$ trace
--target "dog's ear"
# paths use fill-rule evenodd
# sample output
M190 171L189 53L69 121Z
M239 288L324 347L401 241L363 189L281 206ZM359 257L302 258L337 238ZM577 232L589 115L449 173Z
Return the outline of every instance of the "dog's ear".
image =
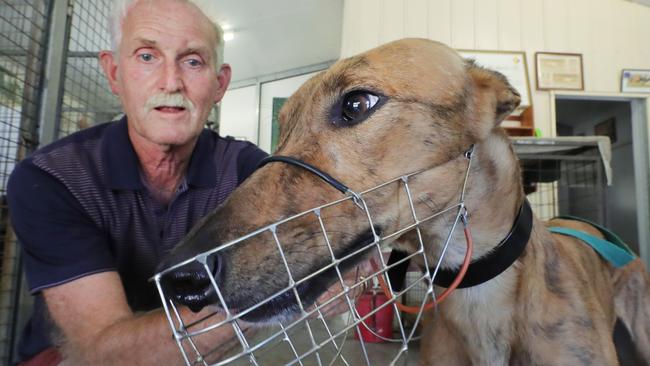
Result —
M492 129L500 123L518 107L521 101L520 95L509 83L506 77L498 72L478 66L473 61L469 60L466 64L467 69L471 78L474 107L471 112L475 115L471 118L478 125L476 130L477 138L482 139L486 138Z

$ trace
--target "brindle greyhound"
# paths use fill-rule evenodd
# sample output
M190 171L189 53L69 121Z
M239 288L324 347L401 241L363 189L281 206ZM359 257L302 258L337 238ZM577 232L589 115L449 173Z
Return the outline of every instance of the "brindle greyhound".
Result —
M474 240L473 262L490 255L510 231L525 200L517 158L499 123L519 104L520 97L503 76L462 59L455 51L439 43L420 39L406 39L388 44L340 62L309 80L287 102L280 112L281 134L277 154L300 159L335 177L358 192L407 173L421 171L410 183L417 212L437 212L457 201L468 169L464 152L474 146L465 199ZM639 259L621 269L615 269L579 240L550 233L542 222L532 217L524 251L507 269L483 284L457 290L441 305L425 327L421 350L421 364L465 365L616 365L617 359L611 336L617 316L624 322L644 359L650 361L650 278ZM198 225L176 249L166 263L177 263L279 219L340 198L340 193L303 168L277 163L263 166L237 189L225 203ZM284 259L295 276L300 278L323 266L329 256L315 219L310 216L286 224L281 233L286 257L279 256L271 237L259 236L223 252L213 265L225 302L236 309L245 308L285 287ZM346 254L369 239L368 221L359 218L365 214L351 201L328 213L331 245L337 254ZM411 210L402 190L390 186L366 200L377 232L393 232L409 217ZM436 259L449 227L450 215L441 215L421 227L429 258ZM285 296L247 316L250 321L261 321L295 310L295 304ZM217 300L204 283L196 289L176 288L180 299L195 308ZM303 298L313 302L336 278L330 270L297 289ZM460 266L466 249L464 244L451 244L441 266L452 270ZM393 244L405 251L414 251L415 244L408 232ZM452 243L465 243L460 229ZM564 221L565 225L583 225Z

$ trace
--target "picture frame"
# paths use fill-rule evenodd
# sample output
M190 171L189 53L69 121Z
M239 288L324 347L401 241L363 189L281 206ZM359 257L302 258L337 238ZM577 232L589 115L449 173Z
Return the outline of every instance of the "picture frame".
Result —
M288 97L298 90L303 83L321 71L320 70L304 73L298 73L283 78L273 79L261 82L259 88L258 146L268 153L273 153L277 147L279 132L279 127L278 114L282 106Z
M628 93L650 93L650 70L646 69L623 69L621 73L621 92Z
M288 99L287 97L273 97L272 102L272 107L271 144L270 151L274 152L277 148L279 137L280 130L279 123L279 113L282 107Z
M526 55L525 51L507 51L485 50L472 50L461 49L457 50L464 59L472 59L480 66L497 71L506 76L510 84L518 91L521 96L521 103L513 115L519 115L533 105L531 94L530 85Z
M536 90L584 90L584 77L583 69L582 54L574 53L535 52L536 78Z

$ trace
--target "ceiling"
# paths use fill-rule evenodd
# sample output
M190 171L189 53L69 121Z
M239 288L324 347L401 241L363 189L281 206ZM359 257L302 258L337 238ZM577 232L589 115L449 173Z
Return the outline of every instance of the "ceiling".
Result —
M233 68L233 82L245 80L337 59L340 53L343 0L211 0L218 13L219 20L230 27L235 35L234 39L226 43L225 59ZM75 3L72 20L70 52L83 52L94 57L99 50L109 47L107 27L107 17L110 11L112 0L85 0ZM27 3L13 3L13 0L4 0L11 3L0 3L0 29L5 36L0 37L0 50L5 51L28 47L30 22L25 20L31 18L32 6ZM68 57L76 57L73 53Z
M241 81L338 59L340 52L342 21L342 0L222 0L219 6L222 23L232 28L234 39L226 43L225 60L233 67L233 82Z
M233 72L232 86L241 86L297 69L328 62L339 58L341 41L343 0L210 0L219 13L219 20L234 33L234 39L225 43L225 61L232 65ZM101 112L108 115L120 109L117 99L111 94L97 62L97 52L110 47L107 26L107 20L113 0L82 0L74 3L70 33L69 49L66 62L64 110ZM35 19L33 5L23 0L2 0L0 4L0 65L16 74L24 74L27 51L33 44L33 28L30 20ZM54 53L61 51L54 49Z

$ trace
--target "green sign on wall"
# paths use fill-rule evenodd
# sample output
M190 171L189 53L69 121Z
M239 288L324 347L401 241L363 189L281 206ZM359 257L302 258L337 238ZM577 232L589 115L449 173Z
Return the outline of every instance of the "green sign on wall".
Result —
M280 132L279 127L279 122L278 118L280 110L288 98L282 98L274 97L272 105L272 124L271 147L271 152L275 152L278 143L279 133Z

